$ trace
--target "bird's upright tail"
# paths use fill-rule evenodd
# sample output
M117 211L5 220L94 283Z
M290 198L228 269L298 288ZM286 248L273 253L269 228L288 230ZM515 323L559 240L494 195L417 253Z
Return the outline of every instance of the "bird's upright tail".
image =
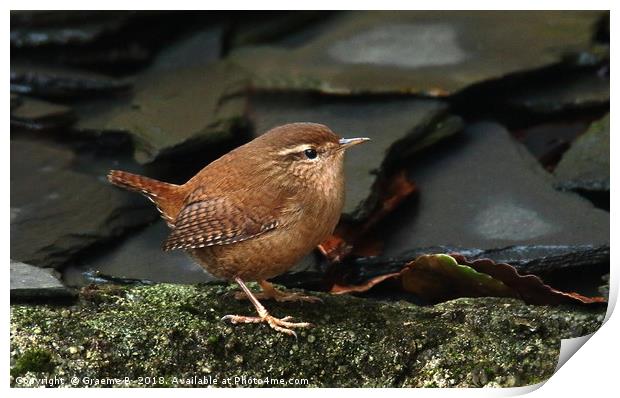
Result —
M128 172L117 170L111 170L107 177L108 181L115 185L128 190L141 193L154 203L164 219L170 224L173 222L181 208L183 199L182 194L182 186L167 183Z

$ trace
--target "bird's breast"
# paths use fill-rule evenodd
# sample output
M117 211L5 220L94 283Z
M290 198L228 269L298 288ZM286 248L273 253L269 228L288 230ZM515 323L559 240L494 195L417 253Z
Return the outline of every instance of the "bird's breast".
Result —
M277 228L254 238L232 244L214 246L191 250L190 253L207 271L216 276L228 279L239 277L244 280L263 280L272 278L285 272L313 250L332 233L338 222L343 206L343 194L335 187L332 191L322 192L318 195L305 195L306 200L297 200L294 206L289 206Z

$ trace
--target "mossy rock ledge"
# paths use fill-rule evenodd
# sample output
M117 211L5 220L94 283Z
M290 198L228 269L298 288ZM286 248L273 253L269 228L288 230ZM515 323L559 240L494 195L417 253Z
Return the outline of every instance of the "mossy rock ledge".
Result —
M66 386L108 385L121 386L284 386L283 382L289 386L352 387L442 387L519 386L541 382L552 375L559 357L560 339L580 336L596 331L604 317L604 308L532 306L513 299L487 298L465 298L425 307L405 302L387 302L355 297L320 294L323 304L264 302L274 316L292 315L295 319L313 322L317 326L298 332L298 339L275 332L263 324L231 325L219 320L225 314L253 314L249 302L234 300L231 285L158 285L123 287L108 285L82 290L78 304L70 307L42 305L11 305L11 386L21 386L47 379Z

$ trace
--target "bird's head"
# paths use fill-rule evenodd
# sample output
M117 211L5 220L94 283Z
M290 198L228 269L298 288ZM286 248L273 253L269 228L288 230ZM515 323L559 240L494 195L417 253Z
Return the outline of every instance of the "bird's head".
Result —
M332 178L342 176L344 155L346 149L369 140L368 138L340 138L325 125L313 123L291 123L274 128L251 142L261 149L266 164L276 173L281 172L296 179L305 184L327 184Z

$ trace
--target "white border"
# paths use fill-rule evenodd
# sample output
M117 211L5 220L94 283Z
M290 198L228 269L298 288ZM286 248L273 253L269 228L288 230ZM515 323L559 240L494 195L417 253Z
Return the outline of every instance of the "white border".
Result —
M405 9L413 7L417 9L463 9L464 4L470 9L612 9L611 26L617 26L617 19L611 1L592 0L579 2L571 0L561 1L524 0L518 1L450 1L444 0L411 2L384 0L380 2L360 1L339 2L319 0L310 3L275 1L245 2L203 2L178 0L174 2L155 0L138 4L130 4L125 1L111 0L104 2L55 1L51 3L44 1L8 1L9 9L61 9L166 9L172 6L176 9L355 9ZM617 376L618 342L620 335L620 322L617 315L608 319L605 325L541 388L533 392L532 396L552 395L565 396L604 396L614 388ZM442 390L420 389L413 391L406 389L391 389L385 393L406 396L413 394L424 396L450 395L462 397L473 396L506 396L529 392L533 387L517 389L480 390L448 389ZM309 389L275 391L271 389L259 390L205 390L177 389L173 394L233 396L240 393L271 398L279 394L293 394L303 396L314 394L344 393L339 391ZM2 339L3 366L0 372L5 396L32 396L41 394L66 397L83 395L85 391L58 389L43 390L25 389L12 389L8 392L9 356L9 339ZM6 186L1 197L5 210L2 215L5 234L1 242L7 257L5 272L9 272L8 262L9 244L9 194L10 169L9 158L9 134L7 130L3 136L4 140L1 173ZM618 291L616 264L619 257L612 248L612 269L609 316L613 309ZM96 396L107 396L112 393L126 396L145 393L140 389L123 389L111 391L107 389L94 389L87 392ZM6 277L2 319L6 331L9 323L9 278ZM9 40L3 41L5 62L5 79L11 70L9 66L10 49ZM611 246L615 249L615 226L620 220L611 212ZM618 166L611 156L612 186L616 186ZM380 392L370 389L350 391L359 396L373 396ZM7 127L9 119L9 97L5 96L3 110ZM5 33L9 31L10 16L8 9L3 20ZM612 153L616 153L617 141L612 133L611 140ZM612 65L616 64L616 52L611 50ZM148 393L157 395L171 392L159 390ZM617 194L612 190L611 203L615 204ZM612 74L611 88L615 93ZM611 117L611 125L614 126L615 117ZM611 42L616 43L617 37L612 37Z

